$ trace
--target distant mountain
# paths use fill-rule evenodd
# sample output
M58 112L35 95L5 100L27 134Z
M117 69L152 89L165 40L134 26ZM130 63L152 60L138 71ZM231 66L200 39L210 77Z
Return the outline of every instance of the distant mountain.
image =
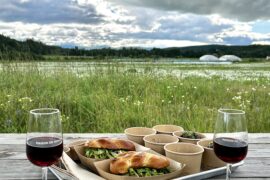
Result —
M0 59L7 60L44 60L44 55L71 56L70 60L73 56L84 57L88 57L100 59L107 58L120 58L124 57L135 58L152 58L156 59L161 58L198 58L203 55L208 54L219 56L227 54L232 54L238 56L242 58L264 58L270 55L270 46L268 45L235 46L217 45L213 45L195 46L185 47L157 48L148 49L138 48L124 48L126 47L115 49L111 48L93 49L81 49L77 47L71 48L65 48L57 46L50 46L45 44L41 42L34 41L33 39L28 39L24 41L20 41L1 35L0 36Z

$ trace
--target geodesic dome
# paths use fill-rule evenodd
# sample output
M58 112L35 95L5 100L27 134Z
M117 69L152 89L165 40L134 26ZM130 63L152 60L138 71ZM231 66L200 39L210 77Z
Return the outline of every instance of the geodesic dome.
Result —
M223 56L222 56L218 59L221 61L228 61L237 62L242 61L242 59L234 55L225 55Z
M210 55L204 55L200 57L199 60L202 61L218 61L219 60L216 56Z

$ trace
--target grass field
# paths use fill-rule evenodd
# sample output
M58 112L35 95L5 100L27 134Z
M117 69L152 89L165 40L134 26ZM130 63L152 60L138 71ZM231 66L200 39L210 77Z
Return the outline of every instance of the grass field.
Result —
M59 68L55 69L55 63L51 67L49 63L42 67L34 63L27 63L23 69L22 64L2 63L0 73L0 132L26 132L26 125L29 109L44 107L53 107L61 109L64 132L122 132L126 128L132 126L146 126L151 127L157 124L174 124L182 126L186 129L204 132L212 132L217 113L217 109L223 107L241 109L246 110L249 132L270 132L270 80L269 75L270 63L244 64L236 64L224 66L174 65L128 64L96 64L58 65Z

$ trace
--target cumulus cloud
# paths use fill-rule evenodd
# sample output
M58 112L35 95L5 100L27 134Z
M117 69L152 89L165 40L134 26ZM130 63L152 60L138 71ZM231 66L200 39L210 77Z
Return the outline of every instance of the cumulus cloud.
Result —
M161 9L167 11L177 11L181 13L190 13L204 15L214 14L218 14L224 17L230 18L237 19L241 21L251 21L259 19L270 19L270 0L110 0L111 2L115 2L129 6L132 5L136 6L153 8L157 9Z
M160 47L183 46L210 44L221 44L246 45L261 42L265 44L270 41L270 33L265 33L265 31L261 31L261 26L265 26L266 21L244 22L231 18L226 17L218 13L213 13L210 11L204 15L187 10L179 10L175 0L154 1L157 5L152 5L152 0L144 1L144 5L138 0L116 1L103 0L19 0L2 0L2 4L0 7L0 33L21 40L32 38L51 45L60 45L66 47L78 46L86 48L135 46L146 47ZM206 4L211 0L199 1L197 3L188 5L190 2L178 0L180 4L187 3L186 6L208 6L206 8L211 8ZM176 9L166 7L166 4L174 7ZM225 4L225 0L219 2ZM159 8L162 4L165 6ZM202 13L202 10L197 11Z
M96 8L92 5L88 4L85 6L79 5L78 1L66 0L20 0L22 1L16 0L2 0L0 8L0 20L7 22L14 22L18 21L28 23L48 24L49 23L97 23L102 22L102 16L96 12Z

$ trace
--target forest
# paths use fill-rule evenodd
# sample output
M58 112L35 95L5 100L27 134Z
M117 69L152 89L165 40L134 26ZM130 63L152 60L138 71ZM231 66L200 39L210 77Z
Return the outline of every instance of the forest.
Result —
M270 45L258 45L238 46L216 45L193 46L187 47L156 48L147 49L136 47L109 48L93 49L86 49L75 46L72 48L65 48L58 46L53 46L47 45L42 42L36 41L32 39L27 39L24 41L19 41L3 35L0 35L0 60L19 60L23 61L30 60L46 60L45 56L53 56L76 57L86 57L94 59L123 58L151 58L155 59L162 58L198 58L203 55L210 54L220 56L227 54L233 54L238 56L242 58L264 58L270 55Z

